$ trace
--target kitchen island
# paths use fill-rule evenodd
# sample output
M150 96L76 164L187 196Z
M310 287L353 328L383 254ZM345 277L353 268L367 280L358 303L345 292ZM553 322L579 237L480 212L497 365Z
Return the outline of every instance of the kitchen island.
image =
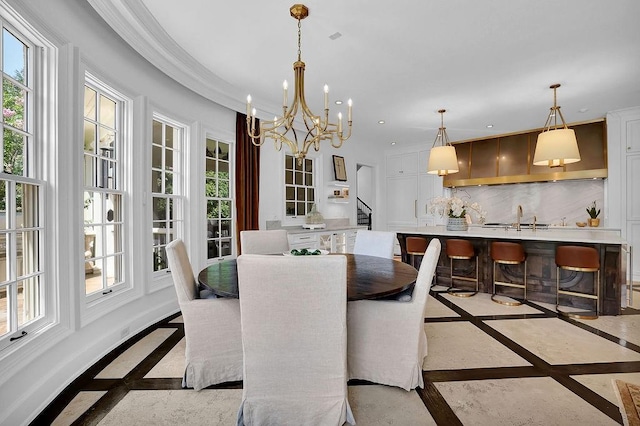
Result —
M594 228L574 229L564 229L560 227L550 227L543 229L523 229L519 231L513 228L472 226L466 231L448 231L445 226L430 226L396 230L403 262L408 262L405 240L407 236L422 236L430 240L437 237L442 242L442 249L436 273L436 284L450 286L450 264L446 254L446 241L451 238L460 238L470 240L478 256L480 291L489 293L493 292L493 268L490 253L490 244L494 241L510 241L522 243L527 257L527 300L556 304L556 276L555 249L560 245L590 246L596 248L600 254L600 306L602 315L619 315L621 310L623 290L627 277L627 242L621 238L619 231ZM593 274L574 272L562 274L561 287L587 293L593 291ZM500 265L499 272L518 282L522 282L522 270L511 265ZM594 309L590 301L581 298L572 298L575 308ZM475 268L470 261L469 267L459 271L456 262L456 275L471 276L475 274ZM522 297L520 290L507 288L499 290L503 294L518 298Z

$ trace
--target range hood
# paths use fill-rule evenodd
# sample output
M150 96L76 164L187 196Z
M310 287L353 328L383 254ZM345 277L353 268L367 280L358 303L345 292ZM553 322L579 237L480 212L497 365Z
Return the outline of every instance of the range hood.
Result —
M594 121L570 124L568 127L575 130L581 157L581 161L560 167L536 166L532 165L537 137L542 129L533 130L453 143L456 150L459 166L459 172L444 177L443 183L445 187L454 187L519 183L554 181L561 180L607 178L607 168L606 123L604 119Z

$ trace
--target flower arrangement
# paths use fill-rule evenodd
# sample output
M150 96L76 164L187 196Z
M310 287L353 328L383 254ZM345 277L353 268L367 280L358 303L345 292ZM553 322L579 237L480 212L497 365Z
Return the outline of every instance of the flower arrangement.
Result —
M590 218L595 219L597 218L600 213L600 209L597 209L596 206L596 201L593 201L590 207L589 206L586 210L590 217Z
M472 203L455 196L453 197L436 197L429 203L429 210L431 214L438 214L441 216L445 216L453 218L464 218L469 213L474 214L481 223L485 220L487 212L483 210L481 206L476 202Z

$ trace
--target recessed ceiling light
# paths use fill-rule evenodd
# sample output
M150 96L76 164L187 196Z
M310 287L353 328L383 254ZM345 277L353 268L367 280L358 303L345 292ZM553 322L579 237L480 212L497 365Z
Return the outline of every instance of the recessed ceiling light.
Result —
M392 142L390 143L392 146L396 145L396 142Z
M590 109L586 108L582 108L578 110L579 113L583 113L588 111Z
M385 124L385 121L384 120L380 120L379 119L378 124Z
M340 105L344 102L340 100L336 100L335 103L336 105Z
M489 128L493 128L493 124L489 124L485 127Z

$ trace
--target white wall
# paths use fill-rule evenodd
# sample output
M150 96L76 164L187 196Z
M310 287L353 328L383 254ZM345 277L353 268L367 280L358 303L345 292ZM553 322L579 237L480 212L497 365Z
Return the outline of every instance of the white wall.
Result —
M367 164L372 166L372 189L376 194L376 200L383 199L381 191L380 176L384 172L380 166L384 159L374 150L367 149L366 142L358 138L356 121L352 137L344 143L342 147L338 149L332 147L327 143L322 146L319 153L310 153L310 155L318 155L322 163L319 175L317 203L317 208L326 219L348 218L352 225L356 225L356 207L355 196L357 169L357 164ZM266 229L266 221L277 220L284 221L283 202L284 197L283 190L283 152L276 151L272 142L266 141L261 148L260 193L260 203L259 220L261 229ZM346 204L335 204L327 202L327 197L333 188L329 187L330 182L334 180L333 155L344 156L347 173L347 183L350 187L350 202ZM385 210L379 201L374 208L374 225L376 222L376 211Z

